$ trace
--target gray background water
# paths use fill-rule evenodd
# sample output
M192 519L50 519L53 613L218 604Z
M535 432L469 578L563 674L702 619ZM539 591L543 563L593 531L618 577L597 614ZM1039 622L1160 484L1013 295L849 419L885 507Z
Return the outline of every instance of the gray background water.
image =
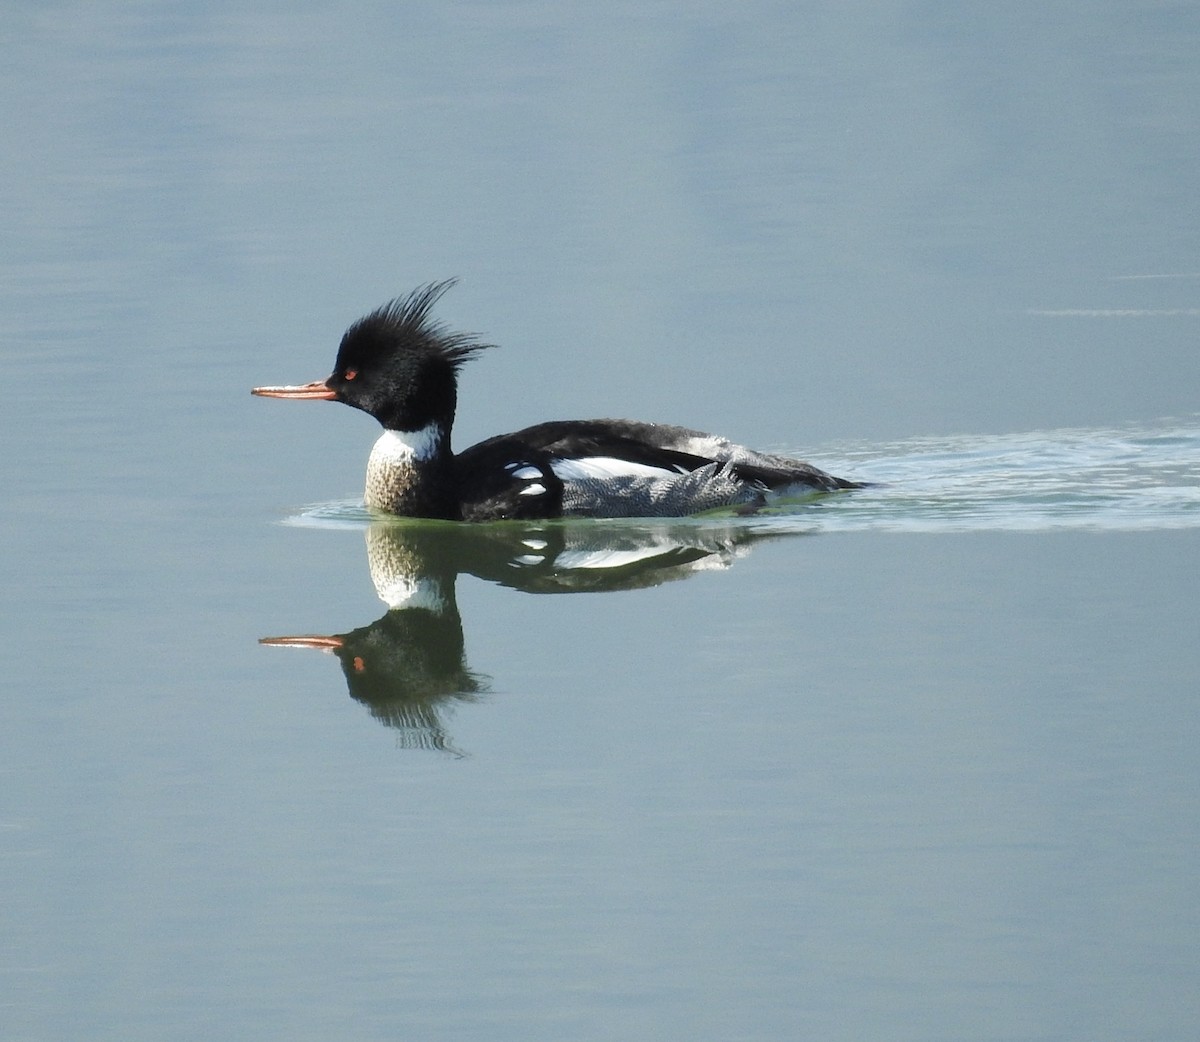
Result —
M915 524L903 488L856 505L850 532L808 517L724 570L651 589L543 598L465 576L457 582L467 664L487 689L443 712L451 751L420 749L350 698L337 659L258 646L270 633L346 633L383 615L366 566L361 528L278 523L359 493L372 424L348 409L251 400L249 386L324 377L346 323L420 281L461 275L439 314L500 344L465 374L457 444L544 418L617 414L689 424L883 476L881 443L922 435L967 472L976 455L949 435L1136 428L1145 442L1193 445L1172 486L1194 495L1200 252L1195 187L1200 145L1200 15L1191 4L551 4L9 5L0 17L5 139L0 165L0 345L5 365L0 465L5 697L0 702L0 1032L11 1039L313 1038L1194 1039L1198 1009L1196 513L1164 516L1151 496L1133 523L1057 526L1006 503L946 526ZM1061 440L1049 434L1002 456L1015 487ZM1080 478L1063 486L1068 508L1090 494ZM1133 487L1128 466L1105 487Z

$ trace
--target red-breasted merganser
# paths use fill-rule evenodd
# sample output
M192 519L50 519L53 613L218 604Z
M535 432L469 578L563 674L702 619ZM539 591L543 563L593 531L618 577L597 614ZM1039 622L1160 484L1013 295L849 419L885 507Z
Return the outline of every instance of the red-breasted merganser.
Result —
M451 429L455 417L458 370L463 363L488 346L470 335L451 332L430 317L430 308L455 280L421 286L408 296L394 299L351 325L342 338L333 372L327 379L303 385L256 387L251 393L262 397L339 401L373 415L385 429L369 456L364 504L371 509L401 516L472 521L582 517L685 516L722 507L750 513L763 505L768 490L831 491L861 487L796 459L757 452L716 436L678 426L611 419L548 422L483 441L455 455L451 449Z

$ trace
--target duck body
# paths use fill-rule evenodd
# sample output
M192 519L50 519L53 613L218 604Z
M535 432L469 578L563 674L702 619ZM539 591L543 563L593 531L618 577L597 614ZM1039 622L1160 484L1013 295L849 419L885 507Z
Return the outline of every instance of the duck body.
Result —
M434 283L393 301L350 326L342 340L333 372L326 380L303 385L255 388L252 393L264 397L339 401L372 414L385 427L368 460L365 502L370 509L402 516L470 521L541 519L559 517L679 517L721 508L751 513L763 505L769 491L825 492L861 487L793 458L761 453L713 435L678 426L612 419L553 421L490 438L455 455L450 443L456 404L458 370L462 363L487 346L466 335L449 332L429 318L430 307L453 282Z

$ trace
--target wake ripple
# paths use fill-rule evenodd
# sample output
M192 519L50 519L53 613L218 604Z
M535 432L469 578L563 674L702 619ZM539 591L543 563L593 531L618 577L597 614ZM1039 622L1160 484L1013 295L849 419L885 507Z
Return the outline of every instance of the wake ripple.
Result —
M809 530L838 531L866 530L931 531L1084 529L1089 530L1150 530L1200 527L1200 420L1110 429L1067 429L1004 435L916 439L851 451L835 462L822 455L822 466L877 485L848 496L825 497L803 507ZM789 507L779 520L800 521L802 512Z

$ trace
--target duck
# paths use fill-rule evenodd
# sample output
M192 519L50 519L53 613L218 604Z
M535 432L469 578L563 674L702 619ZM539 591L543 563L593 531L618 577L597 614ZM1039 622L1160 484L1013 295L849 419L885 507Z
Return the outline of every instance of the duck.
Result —
M392 300L352 323L342 337L331 376L307 384L253 387L251 394L265 398L340 402L371 415L384 428L367 461L364 502L369 511L405 517L470 522L587 517L596 518L681 517L716 511L752 514L767 506L768 496L839 492L863 486L791 457L760 452L704 432L670 424L611 419L550 421L484 440L456 454L451 447L460 367L491 346L471 334L453 331L431 316L434 305L457 280L431 282Z

